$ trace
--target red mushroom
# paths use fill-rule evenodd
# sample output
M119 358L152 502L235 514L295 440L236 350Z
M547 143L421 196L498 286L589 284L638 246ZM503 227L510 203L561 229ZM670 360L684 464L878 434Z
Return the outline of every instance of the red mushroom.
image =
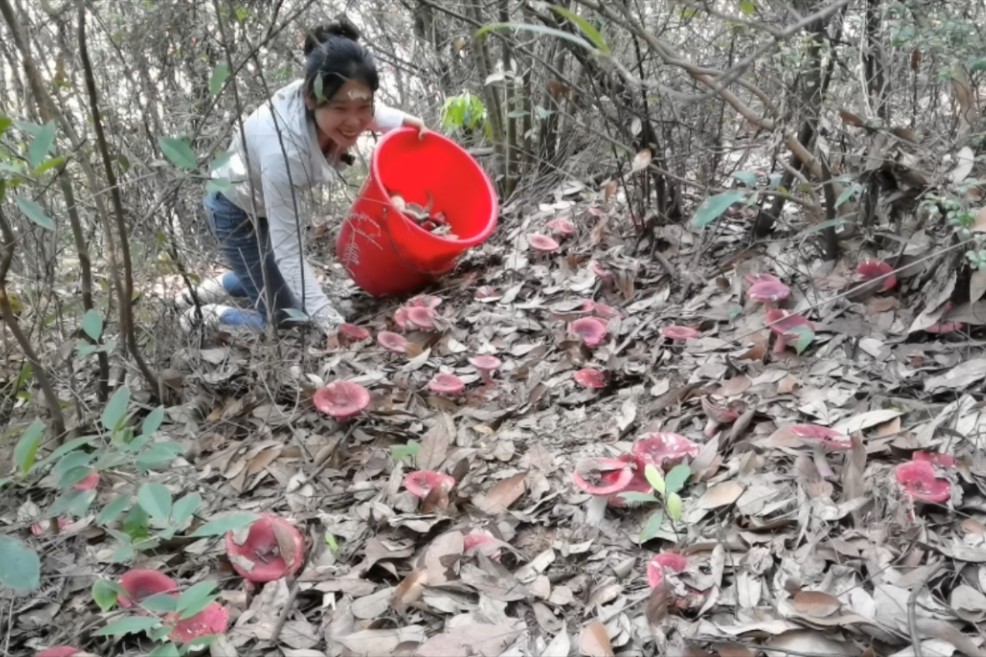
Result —
M621 508L625 507L629 504L626 499L621 496L625 493L649 493L653 494L653 488L646 478L643 469L638 467L634 472L632 478L626 486L621 490L609 497L608 506L615 508ZM625 455L620 459L630 462L634 462L636 458L632 455Z
M804 442L812 446L815 463L820 475L824 478L831 478L835 476L828 463L825 453L826 448L833 451L849 451L852 446L851 439L846 435L827 427L814 424L797 424L789 427L790 432Z
M370 337L370 331L367 329L351 323L344 323L339 327L338 334L339 336L351 342L358 342L366 339Z
M619 310L607 304L593 301L588 299L583 301L582 311L593 314L602 319L613 319L621 316L622 314Z
M35 657L73 657L83 651L73 646L66 646L56 646L48 648L36 653Z
M80 491L88 491L96 488L100 480L100 475L98 471L92 471L84 478L73 486L74 489Z
M790 288L779 280L775 279L771 280L761 280L751 285L747 291L747 296L754 300L762 302L768 307L772 307L777 302L787 299L790 295Z
M575 320L570 323L568 327L569 333L580 337L586 346L591 347L597 347L604 341L608 333L607 325L600 319L593 317L584 317Z
M452 490L456 484L456 479L450 475L434 471L430 471L421 470L411 472L406 475L404 479L404 485L408 492L421 499L426 498L433 489L439 488L447 492Z
M443 302L442 298L435 295L418 295L408 300L406 304L407 308L414 307L426 307L434 309L441 305Z
M528 244L534 249L541 252L553 252L559 250L559 243L554 239L545 235L537 233L532 233L527 236Z
M359 384L349 381L335 381L316 391L313 398L313 403L319 411L328 415L339 421L351 419L359 415L370 405L370 393L366 388Z
M637 460L637 466L642 472L649 463L657 468L667 471L687 458L697 456L700 450L699 446L687 438L679 434L668 432L657 432L643 435L635 443L632 451Z
M606 497L622 491L631 481L634 475L633 464L624 459L604 457L600 458L589 458L579 461L576 465L572 475L573 482L577 487L594 496Z
M397 333L389 331L382 331L377 335L377 340L380 345L389 351L396 353L406 353L408 342L404 337Z
M406 324L422 330L432 331L436 329L435 319L437 314L434 308L429 306L412 306L407 308L407 312L406 316L407 320Z
M501 556L501 551L498 547L499 543L491 533L485 530L475 529L463 536L463 554L467 555L471 553L479 552L483 552L491 559L495 561L499 561Z
M711 438L716 435L719 425L729 425L735 422L739 416L739 412L732 408L715 404L705 395L701 400L702 407L707 417L707 422L703 433L707 438Z
M219 603L214 601L208 604L203 610L191 617L183 620L179 619L169 635L170 640L180 644L188 644L204 637L223 634L227 631L229 619L228 610Z
M939 478L931 462L920 460L914 460L897 466L895 470L896 481L901 490L915 501L938 504L946 503L951 497L951 484L947 479Z
M395 323L400 330L405 330L408 325L408 308L405 306L401 306L395 311L394 318Z
M428 382L428 389L437 394L458 395L462 393L465 387L463 381L456 375L444 373L438 373Z
M780 309L771 308L767 310L765 317L771 329L777 336L774 348L774 353L780 353L784 351L789 340L798 341L802 336L802 331L809 332L809 335L813 335L814 327L812 323L800 314L792 314Z
M934 465L944 469L953 469L957 467L957 459L952 455L935 452L917 451L912 454L912 459L916 461L926 461Z
M179 589L177 584L172 578L157 570L149 569L133 569L126 572L120 577L119 585L123 590L118 597L118 602L122 608L129 608L152 596L162 594L171 594L177 596Z
M868 259L859 263L856 269L857 275L864 281L870 281L876 279L882 279L882 283L880 287L880 291L888 291L894 288L897 284L897 280L892 266L888 263L880 260L872 259Z
M701 335L699 331L691 327L676 325L672 325L661 328L660 334L667 339L675 341L685 341L697 338Z
M502 363L500 359L491 355L478 355L469 359L470 364L477 369L481 373L481 377L484 383L488 385L493 385L492 373L501 367Z
M648 582L651 587L656 587L662 584L664 580L664 576L665 572L678 573L685 571L688 566L688 561L686 557L677 553L667 552L663 552L656 555L649 560L647 564L647 574Z
M744 277L748 284L753 285L758 283L767 282L781 283L780 279L774 275L766 272L762 272L758 273L754 273L748 274Z
M547 227L553 234L565 237L573 235L576 230L574 224L566 218L560 217L547 222Z
M574 373L573 377L578 384L584 388L601 389L606 386L606 378L604 373L597 369L593 368L583 368Z
M269 514L263 514L249 526L245 533L231 531L226 534L225 541L226 552L235 571L243 578L254 583L264 583L276 580L296 572L302 566L304 554L304 540L300 532L288 520Z

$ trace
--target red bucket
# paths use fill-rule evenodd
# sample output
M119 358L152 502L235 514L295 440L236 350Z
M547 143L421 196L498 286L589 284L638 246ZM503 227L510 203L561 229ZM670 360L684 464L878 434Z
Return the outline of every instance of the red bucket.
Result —
M455 142L431 131L421 140L414 128L403 128L385 134L371 156L369 175L341 227L336 243L337 257L353 281L367 293L377 296L397 295L417 291L455 267L457 259L464 251L485 241L495 228L498 212L498 202L492 183L477 161ZM432 234L395 208L389 197L399 194L406 202L426 206L429 192L433 200L432 213L443 213L455 238Z

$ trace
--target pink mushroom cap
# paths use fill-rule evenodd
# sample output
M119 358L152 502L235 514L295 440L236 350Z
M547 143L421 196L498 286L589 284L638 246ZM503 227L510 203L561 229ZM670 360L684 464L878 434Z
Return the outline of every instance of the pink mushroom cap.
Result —
M55 646L48 648L36 653L35 657L71 657L83 651L73 646L62 645L64 646Z
M441 305L443 303L443 299L435 295L418 295L408 300L408 301L405 305L408 307L426 307L434 309Z
M574 234L576 230L575 226L569 219L562 217L560 217L548 222L547 225L548 229L554 234L564 236L570 236Z
M486 552L490 559L499 562L502 550L493 548L499 544L494 536L485 530L475 529L463 536L463 553L468 554L479 551ZM483 546L490 546L485 548Z
M551 252L559 250L559 245L556 240L549 236L538 233L532 233L527 236L528 244L535 250L543 252Z
M229 617L228 610L218 602L213 601L197 614L189 618L177 621L169 636L171 640L181 644L187 644L204 637L223 634L228 629Z
M778 280L763 280L750 286L747 292L748 297L757 301L766 302L774 302L786 299L790 296L790 288L786 285Z
M621 497L621 493L654 493L653 488L646 478L643 469L638 468L634 471L632 479L629 482L623 489L610 496L608 502L608 506L615 508L622 508L628 506L627 501ZM620 459L631 462L635 461L634 455L626 455Z
M348 339L357 342L366 339L370 336L370 331L367 329L351 323L343 323L339 328L338 333Z
M431 490L438 488L442 489L447 492L451 490L456 484L456 479L450 475L430 470L421 470L408 473L404 479L404 485L408 492L417 497L423 499L427 497Z
M573 377L578 384L584 388L597 389L603 389L606 385L606 378L604 373L597 369L593 368L582 368L574 373Z
M651 587L658 587L664 580L664 576L665 572L679 573L687 569L688 565L688 559L680 554L669 552L663 552L656 555L649 560L647 564L647 572L648 582Z
M378 333L377 340L380 345L389 351L396 353L406 353L408 343L407 339L397 333L389 331L382 331Z
M676 325L672 325L661 328L660 332L662 336L670 340L685 341L697 338L701 335L699 331L691 327Z
M73 486L73 489L80 491L88 491L96 488L100 480L100 475L98 471L92 471L84 478Z
M897 284L897 278L893 273L894 269L889 263L875 259L868 259L859 263L856 269L856 274L865 281L873 280L882 276L887 276L882 279L881 291L887 291L893 289Z
M770 328L774 332L785 336L791 334L796 328L804 326L814 331L814 325L802 315L798 314L790 313L782 309L769 309L765 314L766 321L770 324Z
M830 449L842 451L851 449L852 445L850 438L844 434L830 428L815 424L797 424L789 426L789 429L793 435L810 443L820 444Z
M659 469L668 469L682 462L685 458L697 456L700 450L699 445L679 434L668 432L656 432L644 435L635 442L632 452L637 460L638 469L643 470L648 464L653 465Z
M453 374L443 373L439 373L434 375L428 384L428 389L434 393L441 394L456 395L462 393L465 387L461 378Z
M632 481L634 473L632 463L624 459L603 457L583 459L577 463L572 474L573 483L582 490L594 496L608 496L621 491Z
M937 477L934 466L929 461L915 460L898 465L895 470L896 481L901 490L916 501L940 504L948 501L951 497L951 484L948 480Z
M502 361L497 357L490 355L477 355L469 358L469 363L478 370L489 373L498 370L502 365Z
M590 347L595 347L600 345L606 338L608 334L608 326L601 320L594 317L585 317L574 320L568 326L569 333L580 337L585 344Z
M162 594L169 594L178 595L179 588L175 580L160 571L151 569L133 569L124 573L120 579L119 584L123 591L118 597L118 602L122 608L129 608L152 596Z
M285 519L269 514L263 514L248 527L245 537L237 536L238 532L229 531L225 537L225 548L235 571L243 578L254 583L263 583L273 581L295 572L302 566L304 554L304 539L296 527ZM290 545L293 554L284 555L284 549ZM285 546L288 538L291 542Z
M774 275L766 272L762 272L758 273L754 273L746 275L745 278L748 284L752 285L763 282L768 282L781 283L780 279Z
M436 312L434 308L430 306L412 306L407 308L406 317L406 324L409 324L418 329L431 331L436 328L435 320Z
M408 324L408 306L401 306L394 312L394 320L396 325L402 330L406 329Z
M335 381L317 390L313 397L313 402L316 408L321 412L331 416L337 420L346 420L357 416L369 406L370 400L370 393L366 388L359 384L349 381Z

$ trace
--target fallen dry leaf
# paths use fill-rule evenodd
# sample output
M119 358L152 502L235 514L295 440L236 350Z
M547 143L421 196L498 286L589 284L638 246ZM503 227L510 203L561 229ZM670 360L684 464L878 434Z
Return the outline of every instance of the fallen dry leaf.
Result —
M428 583L428 571L425 569L411 571L404 579L394 590L391 599L391 606L400 614L405 613L409 605L415 602L421 598L424 586Z
M587 657L616 657L605 626L600 621L593 621L583 629L580 639L580 652Z
M832 615L841 608L841 604L838 599L831 595L823 592L800 590L793 596L792 601L793 606L798 612L808 616L823 618Z
M638 152L633 159L631 169L632 172L638 172L648 167L653 159L653 153L648 147Z
M279 523L272 523L271 526L273 530L278 547L279 553L284 560L287 568L292 568L299 560L303 559L304 555L298 553L294 538L294 534L291 529Z
M440 418L429 430L422 439L417 458L417 468L423 470L438 470L447 456L450 443L455 434L455 424L449 413L441 413Z
M497 657L516 640L523 631L523 623L497 625L474 623L455 627L454 632L433 636L417 648L414 657L450 657L462 655L468 655L476 657Z
M745 489L740 483L734 480L730 480L713 486L707 490L699 501L699 507L708 510L719 508L733 504L742 494Z
M497 516L506 512L512 504L522 497L526 489L527 472L521 472L498 483L488 492L473 499L473 503L480 509L491 516Z

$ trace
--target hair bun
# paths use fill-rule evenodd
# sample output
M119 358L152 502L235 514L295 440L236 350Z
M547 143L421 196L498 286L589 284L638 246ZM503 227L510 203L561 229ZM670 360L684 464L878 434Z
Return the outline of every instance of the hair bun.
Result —
M306 31L304 47L304 54L307 56L316 48L323 44L330 38L334 36L345 38L354 41L359 41L361 34L357 27L346 18L340 18L339 20L325 25L320 25Z

